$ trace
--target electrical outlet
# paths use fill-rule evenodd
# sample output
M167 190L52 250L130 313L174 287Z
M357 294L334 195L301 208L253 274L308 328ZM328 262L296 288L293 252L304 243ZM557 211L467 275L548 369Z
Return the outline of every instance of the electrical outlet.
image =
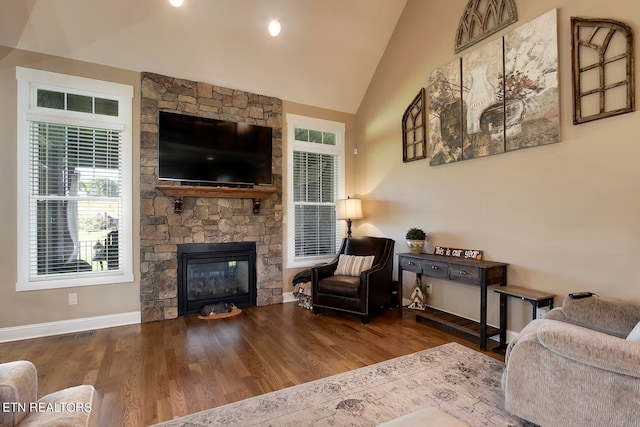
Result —
M425 286L425 287L427 294L432 294L432 284L428 282L427 282Z
M71 293L69 294L68 295L68 305L77 305L78 303L78 294L76 293Z

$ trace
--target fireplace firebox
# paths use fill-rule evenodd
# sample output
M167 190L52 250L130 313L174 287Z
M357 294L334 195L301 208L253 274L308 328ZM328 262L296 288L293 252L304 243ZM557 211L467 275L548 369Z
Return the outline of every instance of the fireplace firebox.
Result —
M256 306L256 242L231 242L227 243L184 244L178 245L178 315L180 316L199 313L204 306L221 302L232 303L239 307Z

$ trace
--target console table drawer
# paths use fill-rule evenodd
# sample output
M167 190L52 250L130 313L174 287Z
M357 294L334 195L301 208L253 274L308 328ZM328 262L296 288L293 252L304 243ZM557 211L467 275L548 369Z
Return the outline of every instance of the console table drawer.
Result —
M400 267L405 270L417 273L421 273L422 271L422 262L421 260L417 260L405 258L401 258L400 261Z
M449 276L451 280L457 280L475 283L479 283L481 276L481 269L477 267L468 266L464 265L450 264Z
M422 270L423 274L432 277L448 279L448 264L440 262L426 260L422 260Z
M429 276L433 277L448 278L448 263L426 260L400 258L400 267L405 270L423 274Z

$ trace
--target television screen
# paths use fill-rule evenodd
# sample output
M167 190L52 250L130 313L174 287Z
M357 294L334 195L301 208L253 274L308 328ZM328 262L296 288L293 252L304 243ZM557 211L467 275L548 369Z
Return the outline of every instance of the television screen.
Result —
M268 127L192 116L160 111L159 116L159 179L182 181L188 184L199 185L243 185L272 184L272 128Z

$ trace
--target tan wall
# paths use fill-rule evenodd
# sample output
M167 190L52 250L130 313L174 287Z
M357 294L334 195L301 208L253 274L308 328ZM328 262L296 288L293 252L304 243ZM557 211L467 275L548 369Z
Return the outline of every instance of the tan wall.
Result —
M571 40L570 16L624 20L639 35L640 2L626 0L516 1L518 22L489 40L558 7L560 110L560 143L430 168L427 160L403 164L401 122L403 112L421 88L426 86L429 72L454 60L454 34L468 0L409 0L357 114L357 140L361 149L356 164L358 172L356 192L366 200L367 219L359 223L356 232L360 234L381 233L396 240L396 252L407 252L403 234L412 226L422 227L428 233L428 252L435 245L484 250L486 259L510 263L508 283L554 293L558 305L562 296L575 291L590 290L605 298L640 303L640 274L635 264L640 251L640 174L639 113L635 112L576 126L572 124ZM477 288L434 280L430 305L477 319L479 315ZM531 319L530 304L511 299L508 328L517 332ZM498 324L497 299L494 294L489 306L489 323Z
M139 73L8 48L0 45L0 130L0 174L3 184L0 188L0 198L3 206L0 210L0 310L0 328L88 317L140 311L139 276L139 201L138 179L134 179L133 200L133 263L135 282L131 283L40 291L16 292L17 270L17 227L16 192L17 160L16 143L17 136L16 123L17 87L15 67L19 66L104 80L134 86L133 123L133 177L139 176L139 109L140 77ZM68 293L78 293L78 305L68 306Z
M359 178L356 173L356 168L354 152L354 148L356 145L355 133L356 129L356 115L334 111L291 102L283 101L283 136L282 140L283 152L283 205L286 216L286 207L289 199L288 188L288 178L286 174L288 142L286 115L292 114L345 123L345 156L346 160L345 169L345 188L346 194L352 197L359 196L355 190L355 185ZM298 272L304 270L303 268L287 268L287 256L288 244L287 237L289 222L285 221L283 225L283 240L285 261L283 267L284 293L292 292L292 280L294 275Z

